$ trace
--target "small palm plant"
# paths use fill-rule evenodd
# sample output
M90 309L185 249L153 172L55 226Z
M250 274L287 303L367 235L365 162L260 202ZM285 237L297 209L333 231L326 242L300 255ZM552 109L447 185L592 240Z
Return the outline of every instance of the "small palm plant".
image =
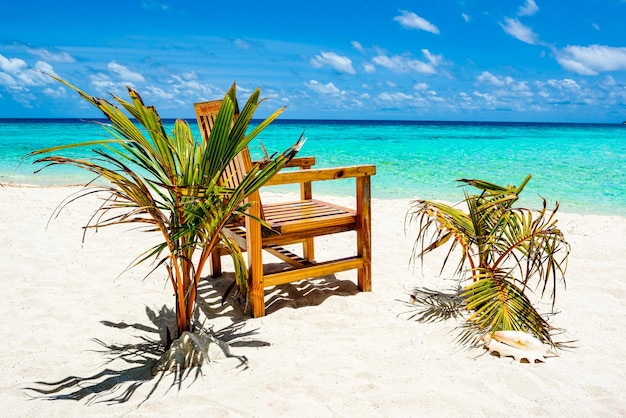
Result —
M556 226L555 215L558 209L558 202L554 211L547 211L545 198L542 209L537 211L513 207L523 189L530 179L530 174L519 187L509 185L504 187L484 181L463 179L459 181L479 189L479 194L464 193L468 212L442 203L424 200L415 201L408 215L409 222L418 223L418 232L412 258L423 260L424 255L448 243L449 251L443 262L442 271L455 249L460 249L460 258L455 274L464 274L469 283L461 289L459 294L462 304L469 312L469 332L462 333L461 342L478 341L469 335L477 337L502 330L509 330L529 332L543 342L554 345L551 335L552 328L533 306L527 294L532 280L536 279L543 295L550 288L553 308L555 302L557 281L564 278L570 248L562 233ZM432 292L420 292L428 298L432 303Z
M109 122L102 125L112 138L53 147L36 151L29 155L40 155L58 152L70 148L92 148L92 157L82 159L59 156L44 156L34 162L49 165L69 164L92 172L105 181L103 186L94 181L70 201L104 190L110 196L88 222L85 228L127 224L143 224L147 231L159 232L162 240L137 258L137 264L154 258L166 269L175 293L176 336L193 331L197 291L204 267L213 249L221 243L229 246L236 267L238 288L246 295L247 272L241 251L221 233L223 226L235 217L246 215L246 211L252 203L246 198L257 190L297 153L303 142L302 137L290 148L261 167L256 165L236 189L228 188L220 181L228 164L246 145L283 112L284 107L277 110L248 133L248 127L255 111L260 103L260 88L253 92L237 118L235 114L237 100L235 84L226 93L208 141L195 139L187 121L177 120L169 134L155 108L145 105L138 92L128 87L130 102L114 95L111 101L89 95L59 78L54 78L74 90L85 100L100 110Z

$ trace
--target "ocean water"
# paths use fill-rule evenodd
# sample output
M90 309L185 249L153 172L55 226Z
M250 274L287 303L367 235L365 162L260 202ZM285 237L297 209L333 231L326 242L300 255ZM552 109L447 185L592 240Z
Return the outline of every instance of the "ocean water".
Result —
M268 127L251 146L253 156L263 156L263 146L270 153L283 150L296 141L304 130L307 141L299 155L315 155L318 167L375 164L378 172L372 180L372 196L379 199L418 198L456 202L463 199L463 191L456 179L473 178L501 184L520 184L528 173L534 177L526 187L519 205L538 209L544 196L552 208L557 200L564 212L626 216L626 125L438 122L344 121L278 120ZM91 180L92 175L69 167L51 167L35 175L32 160L22 158L31 151L53 145L106 137L106 133L100 125L80 120L0 120L0 182L44 185L81 183ZM348 195L354 192L354 181L342 180L314 184L314 193ZM189 121L197 136L196 121ZM285 187L276 191L288 191L296 189Z

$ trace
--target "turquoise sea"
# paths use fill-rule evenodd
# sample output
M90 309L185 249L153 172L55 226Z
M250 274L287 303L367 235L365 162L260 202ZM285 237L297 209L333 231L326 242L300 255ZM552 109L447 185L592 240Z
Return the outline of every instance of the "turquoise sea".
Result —
M367 164L377 165L377 173L372 182L372 193L375 198L388 199L417 197L455 202L462 199L463 191L455 180L462 178L475 178L502 184L519 184L529 173L534 177L526 187L520 205L538 208L541 204L540 196L546 197L551 207L557 199L563 212L626 216L626 125L618 124L479 123L471 122L333 121L294 120L277 120L261 134L261 142L268 152L281 151L297 140L303 129L308 140L299 155L315 155L319 167ZM76 142L105 137L106 133L98 124L76 119L51 120L0 119L0 183L49 185L78 183L90 180L92 175L65 167L54 167L37 174L31 160L20 161L30 151L61 143ZM317 193L347 195L353 192L353 184L343 180L319 183L313 188ZM251 150L257 156L263 156L261 145L256 141ZM195 129L195 121L189 122Z

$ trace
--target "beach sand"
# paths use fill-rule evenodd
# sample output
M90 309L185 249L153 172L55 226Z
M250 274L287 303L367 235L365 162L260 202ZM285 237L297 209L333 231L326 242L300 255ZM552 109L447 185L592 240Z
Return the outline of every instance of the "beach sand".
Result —
M404 219L410 201L373 200L373 292L358 293L353 271L266 290L267 317L251 319L220 299L232 276L203 282L200 291L202 309L208 324L231 340L232 356L204 366L200 376L189 376L179 387L171 387L172 375L164 377L154 390L156 380L146 380L146 361L126 362L96 342L128 348L150 345L146 341L158 339L157 324L161 324L164 307L173 308L172 289L162 268L145 278L153 266L147 264L125 271L126 267L152 242L149 234L117 227L88 232L82 245L82 228L98 203L95 198L78 201L50 221L54 208L75 189L0 187L1 284L0 417L74 417L93 416L164 417L187 416L396 416L626 416L626 336L626 218L560 213L559 223L572 247L565 289L558 287L556 312L550 323L566 330L556 340L576 340L574 349L567 350L541 364L520 364L509 358L484 355L484 350L465 350L455 343L454 323L420 323L409 319L408 295L414 286L450 288L454 283L437 276L445 252L427 257L423 268L408 265L415 234L405 233ZM351 236L317 241L318 253L341 251ZM52 400L30 388L60 388L50 395L83 398ZM542 311L550 310L548 297L538 305ZM120 402L129 388L135 388L127 402Z

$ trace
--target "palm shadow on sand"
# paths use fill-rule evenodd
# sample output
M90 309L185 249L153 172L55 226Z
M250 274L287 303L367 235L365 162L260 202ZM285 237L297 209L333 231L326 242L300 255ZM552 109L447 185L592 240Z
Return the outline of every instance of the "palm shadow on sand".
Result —
M98 403L117 404L128 402L140 387L147 384L152 386L142 403L153 395L161 383L179 388L183 381L189 379L192 384L202 373L201 367L196 367L173 373L159 372L153 374L153 368L165 350L168 329L174 329L175 316L172 310L164 306L157 312L147 307L145 311L150 324L101 321L104 326L141 332L135 344L110 344L98 339L92 340L101 347L93 351L101 353L104 359L104 368L96 373L85 376L71 376L55 381L38 381L23 389L33 399L84 401L88 404ZM246 321L250 316L239 303L232 303L234 273L226 273L216 279L210 278L201 282L198 291L198 308L209 322L217 318L226 318L232 323L218 330L209 329L212 336L233 348L269 346L268 342L253 338L257 330L245 330ZM359 292L355 282L348 280L339 280L333 274L324 277L276 286L266 290L266 315L287 307L295 308L318 305L331 296L349 296ZM237 359L236 368L247 368L247 359L243 356L233 356ZM269 268L282 269L284 265L276 263Z
M152 325L140 323L129 324L124 322L116 323L102 321L103 325L120 329L131 329L142 333L136 344L108 344L98 339L92 340L101 347L93 351L102 353L104 359L104 368L99 372L86 376L69 376L57 381L39 381L24 389L32 399L84 401L88 404L100 403L119 404L129 401L138 389L145 384L152 385L143 402L147 401L155 392L161 383L169 385L168 390L176 386L180 389L181 383L189 378L192 384L202 373L201 367L196 367L176 372L153 372L153 369L161 355L165 352L165 343L167 336L166 325L172 327L175 317L173 311L164 306L158 313L146 307L146 313ZM216 331L210 329L210 334L231 346L261 346L267 343L250 339L257 331L244 331L245 323L239 321ZM247 359L243 356L230 355L238 360L237 368L247 368Z

